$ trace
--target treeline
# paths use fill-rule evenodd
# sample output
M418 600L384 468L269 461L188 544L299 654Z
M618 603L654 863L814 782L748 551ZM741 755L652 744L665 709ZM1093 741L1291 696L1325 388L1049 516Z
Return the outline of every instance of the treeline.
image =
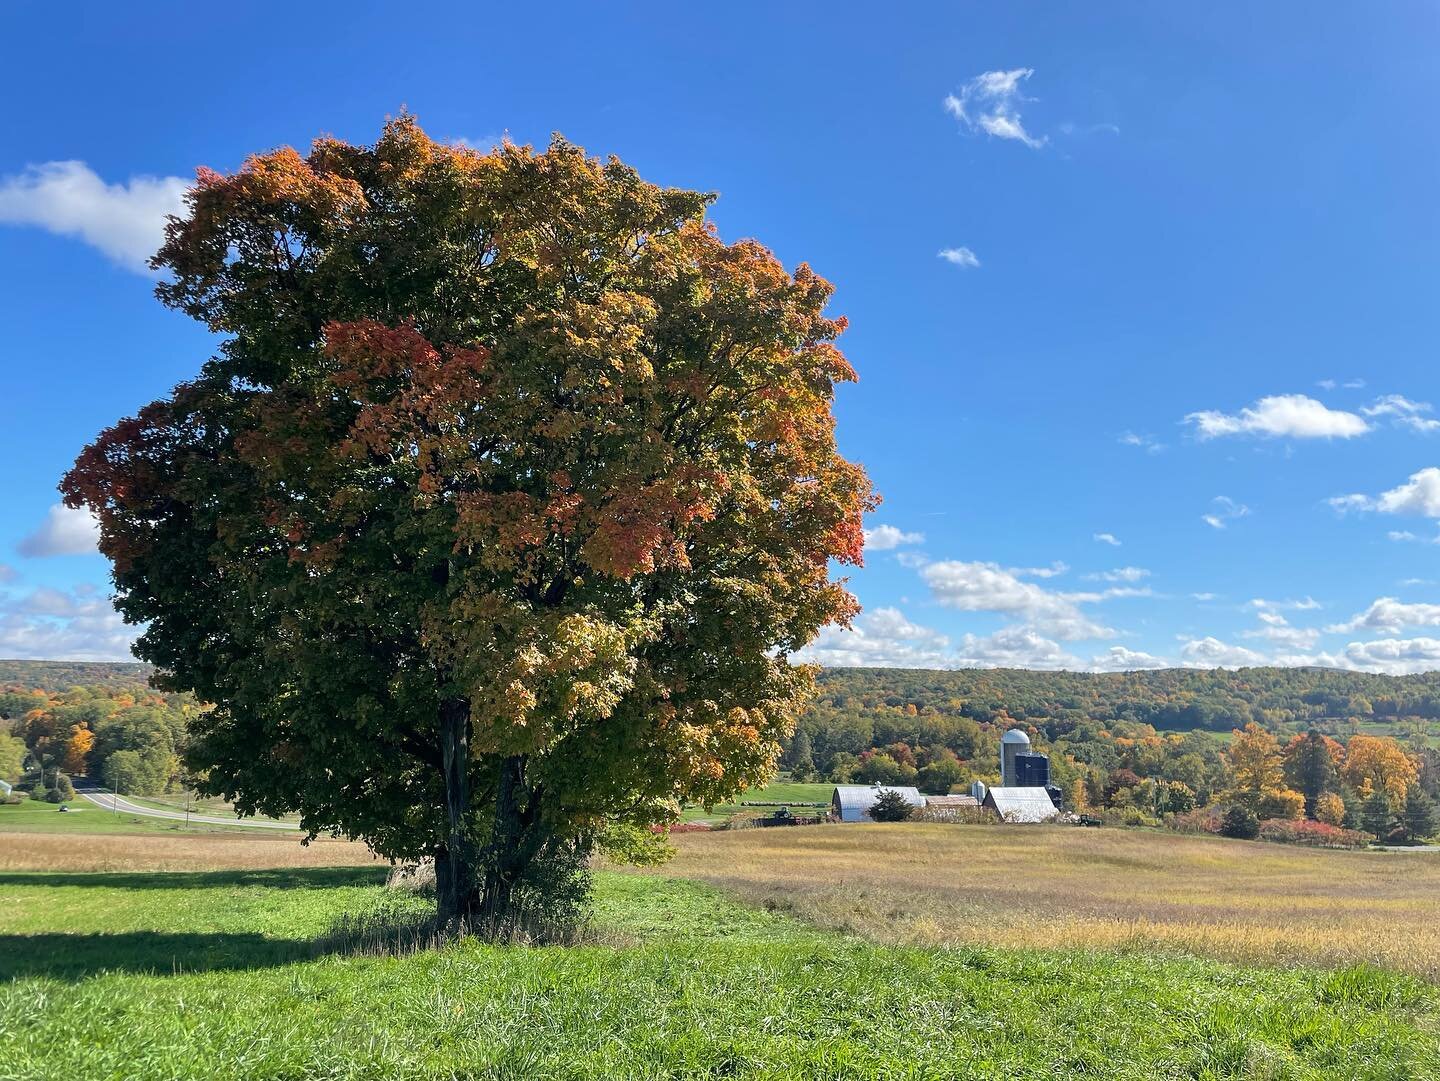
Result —
M785 748L782 764L796 775L842 783L912 784L931 794L965 789L975 780L997 784L999 739L1008 728L1021 728L1051 759L1052 778L1073 810L1102 812L1135 824L1154 824L1183 815L1201 828L1220 829L1222 812L1235 811L1228 831L1242 836L1263 822L1316 822L1316 829L1361 830L1380 838L1403 841L1433 833L1434 801L1440 798L1440 753L1429 745L1440 676L1384 677L1321 670L1255 669L1230 672L1168 671L1119 675L1026 672L1012 670L951 672L848 668L821 673L818 696ZM1378 721L1402 732L1402 739L1372 732Z
M142 794L169 791L184 783L181 762L190 720L200 709L191 696L158 692L133 679L139 666L98 666L103 682L58 688L13 683L0 685L0 780L12 781L18 790L57 803L73 797L72 777L83 776L123 792ZM48 666L38 680L48 684L61 666ZM77 676L87 676L89 666L71 665ZM4 662L9 669L39 662ZM33 678L34 673L21 670L22 678ZM119 680L120 674L130 674L131 682Z

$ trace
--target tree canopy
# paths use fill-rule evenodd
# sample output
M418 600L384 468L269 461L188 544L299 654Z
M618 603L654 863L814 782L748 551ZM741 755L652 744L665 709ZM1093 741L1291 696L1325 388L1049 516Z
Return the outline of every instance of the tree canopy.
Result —
M768 772L810 688L813 673L787 659L828 623L848 620L857 606L828 565L861 561L861 514L874 503L865 473L836 451L832 405L835 385L855 375L833 343L845 324L824 314L833 288L803 265L790 274L758 242L723 243L705 218L710 195L651 185L618 160L598 161L557 137L544 153L508 144L487 155L430 140L411 117L399 117L369 148L321 138L306 157L289 148L254 156L231 176L204 170L155 260L159 297L224 337L197 377L100 435L62 482L66 503L95 511L124 617L145 626L135 653L214 708L196 718L189 756L207 788L248 812L299 812L304 828L362 837L387 858L436 858L443 915L502 914L546 859L576 858L611 824L664 822L681 800L720 801Z

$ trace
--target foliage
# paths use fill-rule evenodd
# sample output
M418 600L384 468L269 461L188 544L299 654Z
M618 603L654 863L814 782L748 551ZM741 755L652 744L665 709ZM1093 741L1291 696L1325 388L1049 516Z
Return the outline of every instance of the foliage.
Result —
M1225 837L1250 840L1259 836L1260 819L1254 810L1241 804L1234 804L1225 809L1221 817L1219 832Z
M1334 826L1339 826L1343 824L1346 816L1346 808L1343 798L1335 792L1323 792L1316 801L1315 818L1320 822Z
M1403 803L1408 788L1418 779L1418 769L1413 759L1393 740L1360 734L1352 738L1347 745L1342 773L1345 780L1363 800L1367 800L1375 792L1383 792L1393 810Z
M823 314L833 289L803 264L791 275L758 243L723 244L705 220L708 195L647 184L620 161L597 162L557 136L545 154L507 144L489 155L429 139L409 116L398 118L371 148L321 138L306 157L289 148L253 157L233 176L204 170L152 265L167 274L157 294L225 339L197 377L99 436L63 482L66 503L96 512L122 614L145 627L135 652L214 708L194 718L188 756L206 792L231 797L242 811L300 812L305 828L361 837L393 859L436 858L441 907L455 917L505 911L545 853L586 849L609 820L645 826L674 814L676 801L716 802L765 777L810 689L812 674L787 657L857 605L827 567L861 560L861 514L873 504L867 478L835 450L833 389L855 375L833 342L845 324Z
M1435 833L1440 823L1437 819L1436 802L1416 783L1407 790L1405 803L1401 818L1401 824L1407 840L1414 842L1423 841Z
M902 793L894 789L887 789L879 794L869 809L871 819L878 822L899 822L911 818L914 808Z
M20 738L0 731L0 779L11 783L21 775L26 754L25 744Z

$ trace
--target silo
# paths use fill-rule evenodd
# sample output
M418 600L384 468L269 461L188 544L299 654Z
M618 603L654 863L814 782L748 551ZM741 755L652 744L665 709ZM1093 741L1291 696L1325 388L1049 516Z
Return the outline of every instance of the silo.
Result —
M1019 753L1029 753L1030 739L1022 730L1011 728L1002 735L1000 749L1001 787L1017 786L1016 757Z

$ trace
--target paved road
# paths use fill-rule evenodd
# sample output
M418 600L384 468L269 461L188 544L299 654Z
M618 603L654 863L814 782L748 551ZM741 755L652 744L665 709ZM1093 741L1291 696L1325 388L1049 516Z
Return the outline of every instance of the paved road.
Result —
M187 815L183 810L163 810L135 803L129 800L98 789L77 789L76 795L106 810L117 810L124 813L170 820L187 821ZM222 816L191 812L188 817L190 823L199 824L261 828L298 831L299 825L267 819L255 818L242 819L234 816Z

